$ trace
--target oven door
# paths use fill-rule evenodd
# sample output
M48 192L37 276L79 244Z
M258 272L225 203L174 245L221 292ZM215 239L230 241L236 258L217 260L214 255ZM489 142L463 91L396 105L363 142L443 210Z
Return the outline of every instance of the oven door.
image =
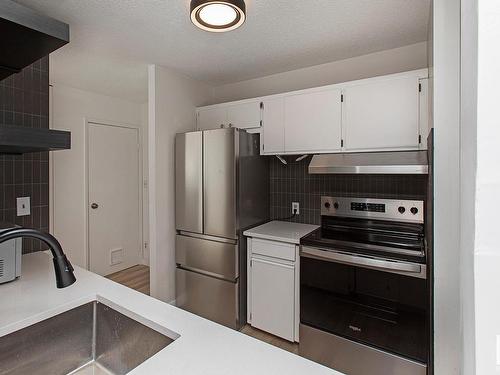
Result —
M405 358L424 366L427 361L429 344L428 331L428 304L425 265L414 263L388 260L302 246L301 250L300 267L300 316L301 326L327 333L348 342L354 342L360 347L370 347L382 352ZM301 346L304 339L301 335Z

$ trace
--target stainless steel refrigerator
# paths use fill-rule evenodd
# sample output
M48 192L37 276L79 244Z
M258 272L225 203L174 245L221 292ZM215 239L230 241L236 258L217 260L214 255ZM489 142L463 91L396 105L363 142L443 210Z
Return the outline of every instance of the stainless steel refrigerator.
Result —
M269 167L268 160L260 155L259 136L234 128L190 132L177 135L175 147L176 159L176 264L176 306L232 328L238 329L246 323L246 243L242 234L245 229L269 220Z

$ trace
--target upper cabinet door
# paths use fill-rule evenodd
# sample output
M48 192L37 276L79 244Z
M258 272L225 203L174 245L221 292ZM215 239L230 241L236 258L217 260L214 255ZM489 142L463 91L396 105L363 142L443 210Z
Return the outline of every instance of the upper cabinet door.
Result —
M198 130L202 130L217 129L227 124L227 108L222 106L214 106L212 107L198 108L197 119L197 126Z
M341 89L329 89L329 90L297 94L284 97L285 142L285 150L287 153L298 152L329 152L341 149Z
M263 109L262 113L263 125L263 129L261 135L261 142L262 154L278 154L284 152L284 101L283 97L276 97L263 100Z
M234 127L242 129L255 128L260 127L261 115L260 101L253 101L255 102L244 103L240 103L227 106L227 119L228 125Z
M407 149L419 149L419 100L418 77L393 77L373 82L344 87L343 125L345 145L345 149L351 151L367 151Z

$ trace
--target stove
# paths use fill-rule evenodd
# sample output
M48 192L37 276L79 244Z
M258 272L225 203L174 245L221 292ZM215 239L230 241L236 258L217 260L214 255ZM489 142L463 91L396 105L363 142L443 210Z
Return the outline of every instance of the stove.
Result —
M330 251L382 258L391 261L399 260L415 262L421 264L426 264L425 240L424 236L423 201L344 198L321 197L321 227L301 240L301 245L318 248L325 251Z
M301 239L300 262L300 354L344 373L380 375L393 374L405 374L426 375L429 355L429 328L430 316L424 223L424 202L417 200L394 200L382 199L321 197L321 228Z

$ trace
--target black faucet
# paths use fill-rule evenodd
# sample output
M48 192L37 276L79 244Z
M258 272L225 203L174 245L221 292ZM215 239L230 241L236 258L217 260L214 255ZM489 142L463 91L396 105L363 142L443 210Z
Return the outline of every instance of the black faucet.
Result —
M0 232L0 243L16 238L25 237L31 237L42 241L48 245L53 257L53 259L57 288L64 288L73 284L76 280L73 272L74 270L71 264L65 255L61 246L57 239L50 234L41 232L37 230L25 228L13 228Z

